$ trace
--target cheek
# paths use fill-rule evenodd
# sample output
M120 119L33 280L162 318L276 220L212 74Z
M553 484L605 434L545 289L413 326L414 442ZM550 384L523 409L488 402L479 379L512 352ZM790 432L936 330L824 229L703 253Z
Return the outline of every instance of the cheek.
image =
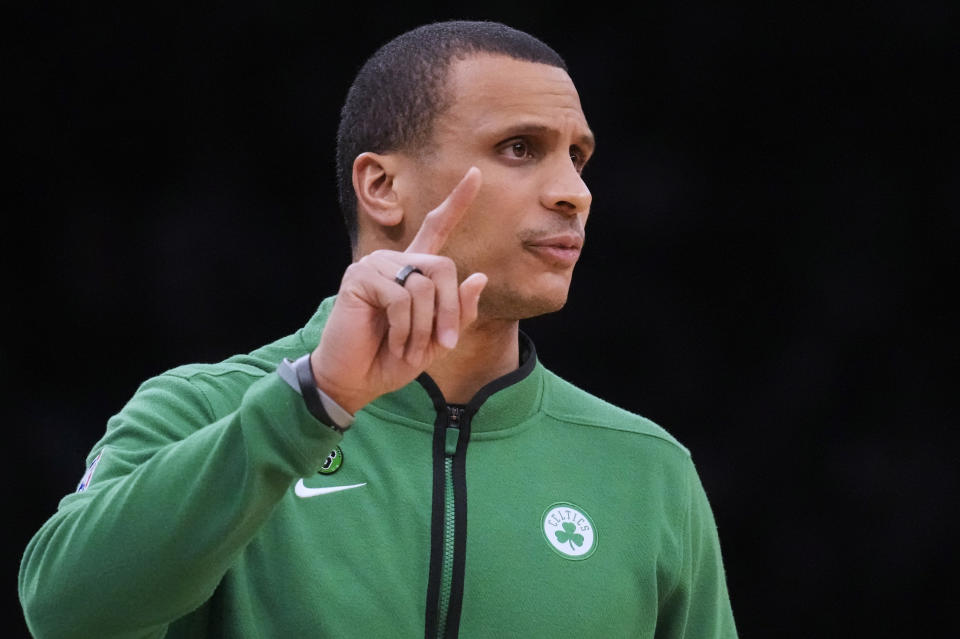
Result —
M518 197L522 186L513 181L511 190L503 187L503 182L495 171L488 171L483 174L485 182L476 198L456 228L444 252L455 259L460 267L471 271L501 272L515 262L515 257L522 252L519 234L523 224L523 197Z
M445 156L430 156L415 160L404 184L404 191L410 199L410 210L425 215L443 202L462 179L469 168L469 164L461 170L458 163Z
M457 230L458 235L463 235L467 243L483 244L490 250L495 251L499 248L506 248L505 244L509 242L509 238L516 236L519 219L519 209L516 203L481 187L481 191L460 223Z
M517 244L510 241L510 229L502 224L490 224L491 221L480 214L463 220L453 236L448 242L443 252L453 258L458 267L459 276L463 278L475 272L483 272L489 275L501 272L510 265L510 247Z

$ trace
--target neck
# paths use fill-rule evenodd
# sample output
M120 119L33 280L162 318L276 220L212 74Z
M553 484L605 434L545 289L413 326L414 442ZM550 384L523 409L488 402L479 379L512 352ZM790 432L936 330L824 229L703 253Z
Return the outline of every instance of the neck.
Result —
M427 372L437 385L449 403L462 404L468 403L480 388L492 381L519 368L518 321L479 320L461 333L457 347L441 359L433 362Z

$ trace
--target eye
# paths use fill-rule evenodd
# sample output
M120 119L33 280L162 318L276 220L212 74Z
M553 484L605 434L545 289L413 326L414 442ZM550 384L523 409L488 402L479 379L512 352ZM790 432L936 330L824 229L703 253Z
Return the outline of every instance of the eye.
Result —
M575 147L570 147L570 158L574 166L578 172L582 171L586 163L586 159L584 154L579 148Z
M511 159L524 160L532 159L535 155L534 150L529 141L521 138L506 141L501 147L501 152Z
M530 154L530 149L528 143L523 140L518 140L511 143L509 146L510 154L517 158L527 158Z

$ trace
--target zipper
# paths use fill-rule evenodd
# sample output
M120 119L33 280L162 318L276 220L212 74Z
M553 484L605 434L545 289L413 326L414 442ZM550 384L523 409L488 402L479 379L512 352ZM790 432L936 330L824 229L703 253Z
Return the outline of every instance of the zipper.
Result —
M447 405L447 425L444 432L444 503L441 575L437 624L437 638L445 637L448 617L453 573L456 508L453 477L453 459L456 454L460 436L460 426L465 412L465 408Z
M431 398L436 415L432 440L432 492L429 565L424 623L424 639L450 638L454 639L458 636L464 595L468 503L466 477L466 457L469 446L472 419L489 396L526 378L537 365L536 352L529 338L520 332L521 363L518 369L485 385L465 405L447 404L440 389L427 373L420 374L418 380Z
M462 602L464 572L466 523L465 450L469 438L470 412L467 406L439 404L434 443L434 508L431 538L431 565L428 595L425 639L434 639L457 636Z

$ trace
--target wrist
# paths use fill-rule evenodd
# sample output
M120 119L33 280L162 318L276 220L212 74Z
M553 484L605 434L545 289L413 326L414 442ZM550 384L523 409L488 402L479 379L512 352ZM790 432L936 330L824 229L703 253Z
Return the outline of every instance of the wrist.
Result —
M318 366L315 361L316 350L310 354L309 362L314 381L317 387L333 401L352 415L355 414L376 397L364 397L355 392L351 392L341 386L333 379L324 374L322 367Z
M309 355L305 355L294 361L284 358L277 368L278 375L292 387L297 393L301 395L308 410L314 418L338 433L342 433L349 428L354 419L354 415L335 400L327 395L317 384L313 376Z

